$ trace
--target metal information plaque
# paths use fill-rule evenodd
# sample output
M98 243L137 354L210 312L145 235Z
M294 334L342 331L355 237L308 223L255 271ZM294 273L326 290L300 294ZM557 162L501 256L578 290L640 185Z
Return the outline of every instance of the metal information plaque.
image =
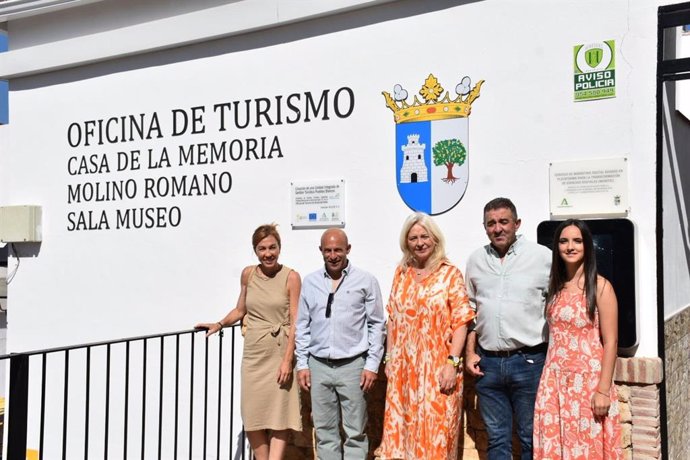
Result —
M616 158L554 163L550 164L550 211L552 218L565 217L574 217L601 216L614 217L627 216L629 209L628 201L627 158Z
M345 225L344 211L345 207L345 185L344 180L328 180L311 182L291 183L292 219L292 228L312 228L341 227Z

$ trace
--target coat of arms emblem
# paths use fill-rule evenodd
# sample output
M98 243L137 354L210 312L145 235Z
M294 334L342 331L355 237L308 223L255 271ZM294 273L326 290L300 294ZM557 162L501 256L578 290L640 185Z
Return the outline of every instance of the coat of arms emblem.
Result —
M387 106L393 111L396 125L396 175L398 192L405 203L413 210L438 215L452 209L462 198L466 190L469 176L469 118L472 103L478 98L483 80L472 87L470 78L466 76L456 85L454 98L442 87L434 75L430 73L419 92L424 102L413 96L412 103L407 103L408 93L400 84L395 85L393 94L383 91Z

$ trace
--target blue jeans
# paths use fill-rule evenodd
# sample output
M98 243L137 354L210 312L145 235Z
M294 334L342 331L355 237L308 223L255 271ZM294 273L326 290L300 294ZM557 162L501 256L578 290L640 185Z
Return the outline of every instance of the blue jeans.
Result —
M509 357L500 357L486 356L480 348L478 352L481 357L480 366L484 376L478 378L475 385L479 400L479 409L485 424L488 436L488 460L512 460L512 423L514 414L517 425L517 432L521 446L521 460L532 460L533 419L536 394L545 359L545 353L517 353Z

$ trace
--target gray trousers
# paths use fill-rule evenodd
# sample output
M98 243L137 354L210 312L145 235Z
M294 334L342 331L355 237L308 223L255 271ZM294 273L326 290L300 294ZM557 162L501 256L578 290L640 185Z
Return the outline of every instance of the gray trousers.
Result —
M337 366L323 363L310 356L309 367L311 375L311 388L312 416L315 429L317 445L317 456L319 460L362 460L366 458L368 453L368 441L365 430L367 419L367 407L363 392L359 385L366 358L360 357L349 363ZM341 420L345 438L341 445L340 428Z

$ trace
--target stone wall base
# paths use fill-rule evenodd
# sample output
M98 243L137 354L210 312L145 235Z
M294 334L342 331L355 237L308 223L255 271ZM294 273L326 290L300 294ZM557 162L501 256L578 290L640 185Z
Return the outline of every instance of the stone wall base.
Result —
M658 358L618 358L614 375L614 379L618 389L622 428L622 445L625 459L660 459L661 453L659 387L663 374L662 361ZM463 429L459 443L460 459L465 460L486 459L487 435L478 409L473 377L465 374L462 423ZM310 415L311 409L308 395L302 394L303 432L293 434L285 460L310 460L315 458L314 449L313 427ZM376 388L369 394L369 426L368 431L371 447L368 459L374 459L373 452L381 441L386 380L384 373L380 372ZM513 446L513 458L519 459L519 444L514 437Z
M688 458L690 450L690 306L686 308L667 320L664 325L665 343L665 376L666 398L668 441L668 459L681 459Z

